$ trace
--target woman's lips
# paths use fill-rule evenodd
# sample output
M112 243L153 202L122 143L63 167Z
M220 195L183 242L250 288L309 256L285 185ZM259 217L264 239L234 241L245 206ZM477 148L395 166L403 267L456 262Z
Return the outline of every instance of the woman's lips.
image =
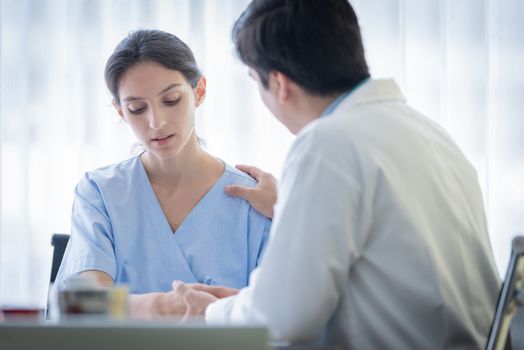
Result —
M152 139L152 142L159 146L165 145L165 144L169 143L174 136L174 134L172 134L166 136Z

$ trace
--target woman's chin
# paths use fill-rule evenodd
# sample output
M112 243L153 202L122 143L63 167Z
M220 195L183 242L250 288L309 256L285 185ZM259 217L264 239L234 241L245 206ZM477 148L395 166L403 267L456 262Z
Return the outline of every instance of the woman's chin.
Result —
M149 148L148 151L150 153L159 159L170 159L175 158L179 155L181 150L180 149L172 148L164 148L160 149L154 148Z

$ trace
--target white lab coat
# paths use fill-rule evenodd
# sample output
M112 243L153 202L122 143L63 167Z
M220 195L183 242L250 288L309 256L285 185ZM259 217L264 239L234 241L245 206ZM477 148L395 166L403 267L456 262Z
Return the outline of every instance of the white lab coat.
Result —
M479 348L484 346L497 297L499 282L488 236L482 198L476 172L456 145L442 129L407 105L399 89L392 80L370 80L346 97L331 115L315 120L300 132L289 153L281 180L269 244L261 265L252 273L249 286L235 296L217 301L207 308L206 318L209 323L262 323L267 325L274 338L293 341L312 339L323 333L328 344L337 344L344 349L428 349Z

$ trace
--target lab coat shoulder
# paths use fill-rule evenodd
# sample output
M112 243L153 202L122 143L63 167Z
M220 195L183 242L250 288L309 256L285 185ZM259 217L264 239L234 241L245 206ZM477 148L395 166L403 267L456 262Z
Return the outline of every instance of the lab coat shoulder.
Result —
M358 173L361 161L361 146L354 142L354 138L352 133L348 132L347 121L344 121L343 115L338 114L316 120L307 125L298 135L291 147L288 156L286 160L285 169L293 169L300 166L300 162L304 166L308 166L307 163L312 160L319 162L325 168L337 173L348 181L355 181L349 177L358 177L357 181L361 180ZM346 171L346 169L352 169L351 173Z

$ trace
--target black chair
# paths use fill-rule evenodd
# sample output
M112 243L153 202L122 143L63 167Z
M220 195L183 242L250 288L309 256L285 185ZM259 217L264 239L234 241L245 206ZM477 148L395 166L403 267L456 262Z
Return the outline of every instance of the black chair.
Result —
M512 320L517 310L517 308L524 305L524 236L516 236L512 242L512 251L506 274L499 296L492 325L485 350L503 350L512 349L511 340L509 335L510 327L515 331L515 325L512 325Z
M68 241L70 236L66 234L60 234L56 233L52 235L51 243L54 248L53 252L52 267L51 272L50 283L54 283L57 273L63 258Z

